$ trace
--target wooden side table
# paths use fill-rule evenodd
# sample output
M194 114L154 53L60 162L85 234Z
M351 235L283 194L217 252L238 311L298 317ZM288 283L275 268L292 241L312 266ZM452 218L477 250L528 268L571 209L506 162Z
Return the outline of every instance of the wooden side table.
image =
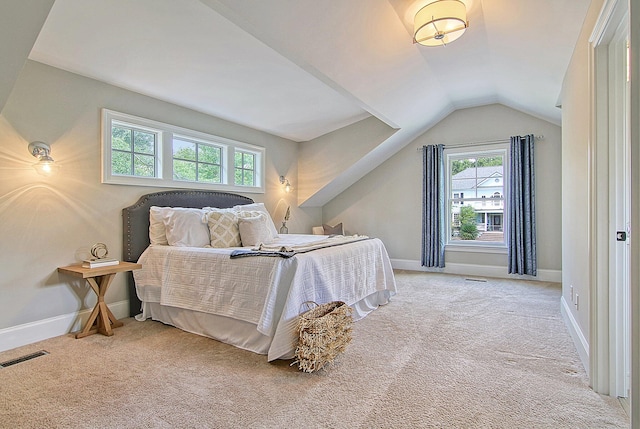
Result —
M121 262L117 265L113 265L94 268L86 268L79 265L73 265L57 268L59 272L86 279L87 281L98 297L98 301L95 306L87 322L82 331L76 334L76 338L82 338L96 333L100 333L107 336L113 336L113 329L124 325L117 320L106 304L104 298L108 288L116 274L122 272L126 272L142 268L140 264L128 262Z

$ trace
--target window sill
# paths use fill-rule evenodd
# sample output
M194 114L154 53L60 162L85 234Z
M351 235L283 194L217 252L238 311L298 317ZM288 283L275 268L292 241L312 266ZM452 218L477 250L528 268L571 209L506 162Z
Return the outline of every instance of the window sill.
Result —
M253 187L201 182L177 181L173 181L156 178L148 178L130 177L122 178L117 176L113 176L102 181L103 184L124 185L131 186L146 186L179 189L196 189L215 190L223 192L231 192L257 194L265 194L265 187Z
M447 244L445 247L445 251L454 252L477 253L502 254L507 254L508 250L506 246L501 244L499 245L473 244Z

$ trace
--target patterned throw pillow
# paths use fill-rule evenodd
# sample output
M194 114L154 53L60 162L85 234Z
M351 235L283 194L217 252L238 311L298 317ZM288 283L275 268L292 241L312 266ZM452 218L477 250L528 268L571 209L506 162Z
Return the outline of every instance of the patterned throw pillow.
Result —
M207 217L207 222L210 234L211 247L218 248L237 247L241 246L241 239L238 226L237 213L234 209L211 209Z

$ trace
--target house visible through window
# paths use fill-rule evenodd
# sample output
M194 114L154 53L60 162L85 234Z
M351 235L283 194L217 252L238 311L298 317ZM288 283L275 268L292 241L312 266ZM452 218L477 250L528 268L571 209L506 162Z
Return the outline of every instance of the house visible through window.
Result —
M103 130L102 141L103 183L148 186L194 188L214 188L244 192L264 192L264 170L265 152L264 148L147 119L103 109Z
M448 245L459 245L464 244L500 246L505 246L504 226L505 222L504 178L507 153L506 147L494 148L490 150L469 152L446 153L447 165L447 177L448 213L447 217Z

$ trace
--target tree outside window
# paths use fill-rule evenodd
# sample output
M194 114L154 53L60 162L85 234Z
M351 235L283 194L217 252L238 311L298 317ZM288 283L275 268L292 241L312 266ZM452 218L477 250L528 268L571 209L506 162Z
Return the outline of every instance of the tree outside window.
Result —
M143 177L155 177L156 173L156 151L157 133L138 129L121 124L119 125L114 123L111 130L112 142L111 166L112 174L119 175L125 175Z

